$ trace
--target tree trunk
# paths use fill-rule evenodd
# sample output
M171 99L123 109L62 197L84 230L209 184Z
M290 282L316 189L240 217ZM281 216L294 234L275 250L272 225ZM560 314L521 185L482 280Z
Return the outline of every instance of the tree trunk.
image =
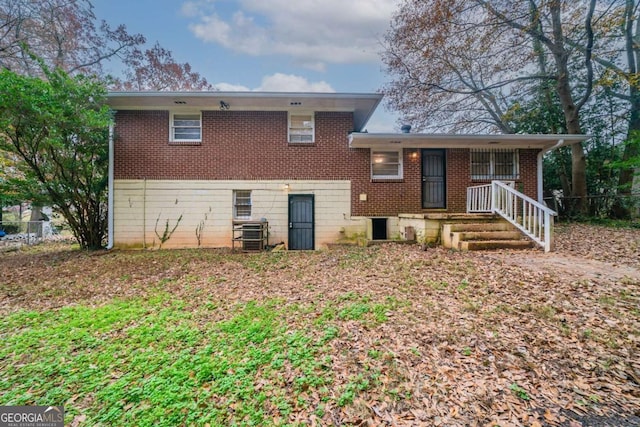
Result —
M573 205L578 213L586 213L588 207L586 201L587 192L586 177L586 158L582 143L571 144L572 164L571 197L574 202ZM567 127L567 134L582 134L578 116L578 112L572 98L567 72L566 60L559 59L558 63L559 75L557 83L557 90L564 114Z
M29 221L32 222L37 222L42 221L42 207L40 206L32 205L31 215ZM42 234L42 224L38 224L36 228L35 227L37 237L43 237ZM33 230L32 226L34 225L30 224L29 224L27 228L27 230Z
M562 22L560 16L560 2L552 2L550 8L552 19L554 43L549 45L553 55L557 69L557 91L564 115L568 134L582 134L579 119L579 107L574 101L571 91L568 63L569 54L564 46L564 38L562 30ZM586 215L588 207L586 200L587 193L586 176L586 157L582 144L578 143L571 146L572 160L572 190L571 195L577 213Z
M40 206L32 205L31 213L29 221L40 221L42 216L42 207Z

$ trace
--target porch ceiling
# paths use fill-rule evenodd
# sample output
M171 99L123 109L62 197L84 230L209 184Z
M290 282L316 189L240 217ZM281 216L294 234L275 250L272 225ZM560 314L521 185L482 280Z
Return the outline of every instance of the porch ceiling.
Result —
M361 131L382 99L382 95L374 93L328 93L286 92L241 92L204 91L200 92L109 92L107 100L110 107L115 110L170 110L174 111L219 110L223 102L227 111L293 111L310 112L314 111L337 112L354 112L354 131Z
M546 135L538 134L534 135L506 134L487 135L483 134L458 134L382 133L352 133L349 137L349 147L354 148L384 148L388 149L397 148L489 148L498 149L503 148L508 149L523 148L546 150L562 146L575 144L589 139L591 135L576 135L558 134Z

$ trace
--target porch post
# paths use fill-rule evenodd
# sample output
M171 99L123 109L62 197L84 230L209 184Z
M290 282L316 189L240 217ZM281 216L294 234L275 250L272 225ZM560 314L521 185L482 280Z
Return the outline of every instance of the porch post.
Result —
M548 211L544 211L544 252L550 252L553 248L553 232L554 220L552 216Z
M498 190L497 186L493 180L491 183L491 212L494 213L497 211L498 202L497 200L498 194Z
M564 139L559 139L555 145L549 148L542 150L538 153L537 160L537 196L538 202L544 205L543 186L543 158L546 153L556 149L560 147L564 144Z

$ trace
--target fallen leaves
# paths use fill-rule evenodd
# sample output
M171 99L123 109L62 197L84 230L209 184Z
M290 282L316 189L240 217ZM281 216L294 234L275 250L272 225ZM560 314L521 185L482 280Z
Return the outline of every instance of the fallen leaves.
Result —
M47 310L74 304L98 305L116 298L146 297L160 291L186 302L185 309L200 313L203 307L216 306L201 321L223 321L229 308L239 302L279 299L283 306L298 306L286 320L296 330L319 324L327 313L334 313L328 326L316 327L311 333L332 335L324 355L334 374L332 402L338 402L342 394L353 391L353 398L342 405L327 403L322 412L311 410L322 403L312 387L300 397L312 404L296 406L287 420L281 413L272 415L280 422L315 425L480 426L583 426L599 420L604 424L623 426L637 423L640 404L640 282L632 277L622 279L604 274L585 277L572 273L571 264L549 263L550 257L569 254L599 270L611 263L637 270L640 266L639 231L620 232L574 225L557 230L558 250L553 256L539 252L458 253L437 248L426 251L407 245L386 245L367 248L339 248L314 253L236 254L213 250L113 252L97 257L71 250L8 253L0 257L0 312L24 309ZM382 306L381 318L367 323L357 319L363 313L357 303L366 297L369 307ZM70 425L81 426L85 415L77 415ZM295 379L286 377L281 387L287 387Z
M640 269L640 228L616 228L593 225L579 224L564 224L560 223L555 226L556 249L557 253L570 254L586 259L592 259L606 262L616 265L625 265Z

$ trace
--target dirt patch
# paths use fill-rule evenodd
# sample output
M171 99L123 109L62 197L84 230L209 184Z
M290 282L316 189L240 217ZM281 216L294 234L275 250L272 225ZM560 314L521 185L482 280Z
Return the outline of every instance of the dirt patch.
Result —
M555 228L556 247L555 253L579 257L585 260L603 261L614 266L622 265L640 269L640 228L614 228L601 226L580 224L558 224Z
M574 280L582 279L614 282L622 280L640 281L640 229L630 228L613 229L605 227L580 224L561 224L556 227L556 247L553 252L545 253L539 250L485 252L485 257L512 265L516 265L526 268L568 277Z
M604 280L609 281L629 280L640 281L640 270L631 266L619 265L592 259L587 259L573 255L555 252L549 253L542 253L538 251L523 251L522 253L499 251L501 252L487 253L486 257L497 259L507 264L517 265L521 267L543 272L547 272L568 277L574 279Z

